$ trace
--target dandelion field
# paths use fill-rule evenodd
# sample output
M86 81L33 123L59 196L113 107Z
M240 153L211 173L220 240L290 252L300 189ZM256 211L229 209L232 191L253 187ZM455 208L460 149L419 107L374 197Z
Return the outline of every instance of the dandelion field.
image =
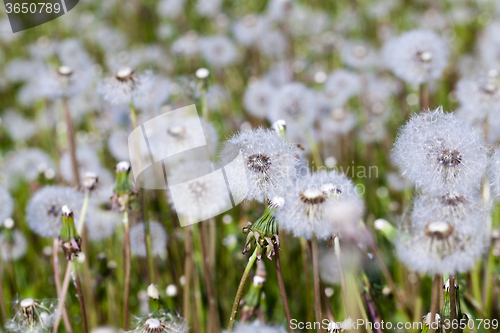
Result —
M213 0L84 0L65 14L42 25L12 34L6 12L0 10L0 332L195 333L367 332L492 333L500 331L500 229L497 205L500 193L500 5L496 0L418 1L374 0L347 2L280 0L231 1Z

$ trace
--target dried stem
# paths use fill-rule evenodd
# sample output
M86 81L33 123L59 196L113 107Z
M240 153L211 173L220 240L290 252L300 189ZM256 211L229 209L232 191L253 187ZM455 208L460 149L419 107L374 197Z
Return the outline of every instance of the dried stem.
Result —
M80 186L80 178L79 173L78 162L76 156L75 139L75 135L71 117L69 107L68 99L65 97L63 100L63 109L68 143L70 156L71 158L71 163L73 175L73 184L76 188Z
M191 308L190 299L190 293L191 281L193 266L193 252L192 235L191 226L186 226L184 229L185 237L184 241L185 249L184 273L184 277L183 302L183 317L188 323L190 319L190 312Z
M207 247L207 243L205 239L205 233L204 226L207 221L198 223L200 239L202 254L202 260L203 264L204 276L206 286L209 305L209 310L207 326L207 332L216 332L220 331L219 318L218 312L217 301L211 274L210 266L210 262L209 255Z
M280 292L280 294L288 324L289 328L289 332L295 332L295 331L292 327L291 323L292 319L291 313L287 297L286 289L285 288L281 265L279 254L280 249L276 244L275 247L275 263L278 281Z
M73 269L75 286L77 290L78 299L80 307L81 314L82 320L82 329L83 333L88 333L88 327L86 311L84 297L83 292L81 287L81 283L75 263L73 263Z
M312 244L311 250L312 254L313 283L314 294L315 314L315 321L321 325L322 319L321 295L320 284L319 268L318 249L318 241L316 235L313 235L311 244ZM320 332L319 328L317 332Z
M123 213L123 220L125 240L124 249L125 258L124 267L125 280L124 283L124 297L123 320L123 328L126 332L128 330L129 320L129 308L130 288L131 266L131 257L130 238L129 225L128 212L126 209Z
M257 258L257 253L259 246L258 243L252 255L249 260L245 269L238 288L232 308L228 325L228 331L231 332L234 326L237 317L238 309L243 293L246 281L255 262Z
M311 304L312 303L310 291L311 291L310 274L309 262L310 262L309 254L310 252L307 241L301 237L300 239L302 259L305 280L306 300L307 304ZM313 321L313 317L314 315L311 307L307 306L307 317L308 321Z

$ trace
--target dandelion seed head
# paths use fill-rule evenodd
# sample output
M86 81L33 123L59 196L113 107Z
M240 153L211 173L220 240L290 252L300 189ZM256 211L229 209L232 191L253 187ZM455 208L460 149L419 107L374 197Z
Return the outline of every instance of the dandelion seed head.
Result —
M453 114L446 114L439 108L431 112L425 113L412 117L408 123L400 131L393 150L393 158L405 177L428 192L442 195L449 191L456 192L465 192L479 188L487 164L487 151L482 138L471 126Z
M294 124L301 125L301 127L308 127L314 122L316 105L314 93L301 83L291 83L281 87L272 100L269 109L269 116L270 121L285 120L289 125Z
M258 39L262 37L267 27L268 23L264 17L253 14L248 14L234 23L232 30L234 36L237 41L241 44L245 46L250 46L255 43Z
M496 70L491 70L485 73L468 78L461 79L457 84L456 89L456 94L459 101L463 107L467 108L472 112L476 113L478 117L482 119L488 115L494 115L496 111L500 108L500 80Z
M80 181L85 181L85 174L92 171L101 170L102 168L97 153L92 149L88 147L81 147L76 150L76 156L80 177ZM67 182L70 183L73 181L73 176L72 165L70 151L66 151L61 157L59 166L62 178Z
M148 94L153 89L155 82L155 77L151 71L147 71L141 74L137 74L131 67L121 67L114 75L105 78L98 83L97 91L103 98L106 101L113 105L128 104L135 99Z
M224 146L220 154L223 164L228 156L237 156L237 150L241 151L242 157L246 167L246 180L248 188L247 200L257 200L261 202L266 198L272 198L278 195L283 196L287 188L291 186L296 173L295 169L298 165L299 161L296 155L296 149L284 139L276 135L273 130L269 129L257 128L259 129L243 131L230 138Z
M50 169L55 169L54 164L48 154L41 150L36 148L28 148L30 149L21 150L8 157L4 163L6 178L5 176L7 188L12 188L16 186L19 180L23 179L29 182L36 180L40 173Z
M304 237L311 240L313 233L320 239L327 239L339 231L338 221L332 218L336 213L338 218L341 206L353 201L359 201L362 208L362 203L360 199L356 199L358 196L351 181L346 178L343 174L339 174L334 171L328 171L322 170L316 173L303 175L298 177L294 186L286 194L284 207L276 212L276 217L282 228L297 237ZM349 221L356 220L359 218L359 212ZM333 203L339 202L338 206Z
M193 31L189 31L178 39L172 44L172 53L184 56L191 57L197 55L200 51L200 38L197 33Z
M16 141L21 141L28 140L34 136L37 132L37 127L35 123L30 120L23 117L17 112L13 110L7 110L3 112L2 119L2 127L4 127L8 133L9 136Z
M259 321L253 321L255 322L248 323L236 322L235 326L232 332L237 333L253 333L257 332L262 333L284 333L287 331L282 327L276 326L272 326L260 323ZM223 333L228 333L228 332L224 330Z
M328 76L323 87L322 94L331 102L333 106L337 107L341 107L347 102L349 98L358 94L360 90L360 79L359 75L355 73L348 70L342 69L337 69Z
M386 65L393 71L395 75L407 82L413 84L419 84L431 81L439 78L447 65L448 49L444 40L433 32L425 30L413 30L389 41L384 45L383 54Z
M167 235L163 226L159 223L155 221L150 221L149 224L151 239L152 251L152 255L156 256L162 254L166 251L167 239ZM142 257L146 257L147 254L146 249L144 229L144 223L139 223L130 229L130 240L132 253L137 256Z
M260 80L249 85L246 90L243 99L243 103L247 111L252 115L260 118L264 118L268 116L269 107L273 98L276 93L276 88L266 80Z
M263 54L271 58L281 59L285 57L286 53L289 48L289 44L284 34L280 30L276 29L269 29L266 33L261 36L257 41L259 49Z
M63 206L66 205L72 209L75 217L75 221L78 221L79 213L83 198L82 194L69 187L57 186L46 186L35 193L28 203L26 210L26 219L31 230L40 236L54 238L59 236L62 227L61 212Z
M212 66L216 68L223 68L234 63L237 58L237 50L233 42L227 37L222 35L213 36L205 37L200 40L200 46L202 55L207 62Z
M345 64L353 68L360 69L364 69L372 67L378 64L379 61L377 52L373 48L367 44L363 42L359 41L347 41L343 43L340 51L342 59Z
M88 217L87 215L85 226L87 230L87 235L90 241L100 241L108 238L112 236L116 228L120 225L121 221L121 217L119 213L115 211L104 209L93 203L91 203L89 208ZM112 192L111 189L108 196L108 201L111 196Z
M196 4L196 9L198 13L200 16L209 17L215 17L221 12L222 0L198 0Z
M179 16L180 16L183 11L185 2L185 0L162 0L158 2L157 8L158 14L162 17L175 18Z
M0 253L3 261L6 262L15 261L21 258L26 254L27 248L27 241L24 235L18 230L12 231L5 231L0 234Z

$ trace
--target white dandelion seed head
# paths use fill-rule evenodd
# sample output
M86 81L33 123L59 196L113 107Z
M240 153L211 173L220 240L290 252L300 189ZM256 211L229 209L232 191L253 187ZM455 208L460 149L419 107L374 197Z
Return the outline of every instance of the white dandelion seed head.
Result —
M90 241L101 241L108 238L112 236L116 229L120 224L122 220L121 216L118 212L101 208L93 201L92 201L89 208L88 215L86 219L85 227L87 230L87 235ZM107 194L108 201L111 196L112 192L111 190L108 196Z
M276 93L276 88L272 85L266 80L261 80L252 83L251 82L245 91L243 99L243 103L246 110L252 115L259 118L266 118L269 113L269 108L272 100Z
M353 112L344 107L336 107L328 100L321 96L318 96L317 101L318 108L317 119L320 126L320 136L323 142L327 142L331 141L334 135L344 135L352 131L355 127L357 123L357 117Z
M294 6L296 5L294 0L271 0L268 4L267 11L267 15L271 20L278 21L282 21L288 18L291 13Z
M29 182L36 180L40 173L50 169L54 170L55 168L54 164L48 154L41 150L36 148L28 148L30 149L21 150L7 157L3 165L6 177L5 178L7 187L12 188L17 185L19 180L23 179Z
M213 111L219 111L223 106L227 104L230 99L229 93L226 88L220 85L216 84L209 87L206 94L206 101L208 110Z
M2 127L6 130L9 136L16 141L23 141L28 140L34 136L37 132L37 127L35 123L28 119L23 117L19 113L14 110L5 110L1 118L1 123Z
M497 201L500 197L500 148L496 148L489 160L488 171L489 180L491 185L491 191L493 196Z
M90 171L94 171L102 169L97 153L89 147L81 147L76 150L76 156L78 168L81 182L85 179L85 174ZM73 179L71 156L68 150L61 157L59 166L61 175L66 182L71 183Z
M7 229L12 229L14 225L15 224L13 219L9 217L4 220L3 221L3 227L5 227Z
M93 328L91 331L91 333L118 333L118 331L116 328L109 326L100 326Z
M225 36L221 35L212 36L204 37L200 40L200 50L204 59L212 66L216 68L223 68L234 63L237 59L238 53L236 47L231 39Z
M196 4L196 9L199 15L201 16L214 18L215 17L221 12L222 0L198 0Z
M128 137L130 133L124 130L119 129L113 131L110 135L107 141L107 146L111 154L115 159L119 161L126 160L130 159L128 148Z
M39 94L42 96L52 100L58 99L64 97L72 97L82 93L89 85L93 77L93 72L88 68L72 68L68 66L61 66L56 69L51 68L47 68L42 71L38 72L34 82Z
M314 234L321 239L326 239L337 233L343 226L339 223L357 223L363 211L363 205L351 181L342 174L339 174L335 171L328 171L322 170L312 174L301 175L297 178L294 186L288 190L285 199L285 204L283 208L276 212L276 217L282 228L297 237L303 237L310 240ZM342 210L342 205L355 203L356 209L349 209L348 216L343 216L346 212Z
M286 121L288 125L295 124L301 125L305 127L311 126L315 118L315 111L316 105L314 93L301 83L290 83L279 89L272 100L269 109L269 114L268 118L273 122L281 119Z
M425 30L413 30L389 41L384 45L383 54L386 65L393 71L396 76L409 83L416 85L440 78L447 64L448 53L448 49L444 40L433 32Z
M174 18L179 17L182 13L184 9L185 1L187 0L160 0L157 6L157 11L159 16L166 18Z
M474 112L478 118L483 118L488 115L495 115L495 113L500 107L500 80L495 70L491 70L488 72L484 72L479 75L476 75L470 78L461 79L457 84L456 89L456 95L461 105Z
M97 91L103 98L107 102L114 105L128 104L135 99L148 94L153 89L155 82L155 77L150 70L140 74L135 73L135 71L129 67L122 67L112 76L106 77L98 83Z
M175 316L171 314L167 314L167 315L159 319L151 317L146 319L140 319L138 327L132 331L128 331L128 333L186 333L190 330L185 320L179 316Z
M154 76L152 79L154 82L150 90L145 90L144 93L138 94L134 98L134 105L137 109L145 111L152 110L157 110L165 103L169 100L171 92L171 82L168 78L160 76Z
M193 31L189 31L174 42L171 49L172 53L175 54L188 57L192 57L196 55L200 52L200 38L197 33Z
M267 20L264 17L253 14L248 14L234 23L232 30L234 36L237 41L241 44L248 47L254 44L257 40L263 36L267 28L268 24Z
M159 292L157 288L154 284L150 284L147 289L147 293L148 297L154 299L154 300L158 300L159 298Z
M210 71L208 69L204 68L199 68L196 72L195 74L197 78L202 79L204 79L208 77L210 73Z
M262 333L284 333L286 332L285 328L278 326L272 326L260 323L259 321L255 321L251 323L247 323L237 322L232 332L235 333L253 333L257 332ZM228 332L224 330L223 333L228 333Z
M165 230L163 226L158 222L154 221L150 221L149 223L151 239L152 251L152 255L155 256L162 254L166 251L167 241L167 235ZM146 257L147 254L146 249L144 227L145 227L143 223L139 223L130 229L130 235L131 249L133 254L140 257Z
M289 20L288 21L294 23L290 25L291 32L294 37L302 37L309 36L313 35L315 37L328 29L330 19L326 13L318 10L315 10L309 7L300 5L295 5L292 9Z
M358 94L360 90L361 83L360 78L358 74L344 69L337 69L328 76L325 82L323 87L322 94L331 102L333 106L340 107L344 105L348 100L350 98Z
M270 29L257 40L257 44L260 51L265 55L271 58L281 59L284 58L289 48L289 43L286 37L280 30L276 29Z
M490 23L485 29L481 35L479 39L479 49L481 58L484 66L492 68L500 68L500 37L498 33L500 26L500 21L497 20Z
M27 248L27 241L24 235L18 230L11 231L5 231L2 233L0 233L0 254L4 262L15 261L22 258L26 254Z
M487 151L482 136L478 133L468 124L454 115L443 112L441 107L433 111L413 116L401 130L396 141L393 151L393 158L403 175L412 182L430 193L439 194L445 194L450 191L461 193L479 189L483 175L485 171L487 162Z
M172 284L171 284L167 286L165 291L166 295L170 297L174 297L177 296L178 292L178 289L176 285Z
M387 128L386 124L382 121L376 120L372 120L367 123L358 131L358 135L359 139L363 142L368 143L378 142L385 138L387 134Z
M453 274L468 271L474 266L476 260L483 254L489 243L487 223L487 217L490 213L490 207L481 206L479 198L454 194L450 194L446 196L421 196L416 200L414 210L411 215L411 224L402 226L396 245L398 256L409 268L422 273L435 274L439 272Z
M26 219L31 230L40 236L54 238L59 236L62 226L61 213L63 205L66 205L72 209L74 213L75 221L78 221L80 210L82 204L83 198L82 194L69 187L57 186L46 186L35 193L28 203L26 210Z
M364 42L360 41L345 41L341 47L340 52L343 62L347 65L353 68L358 69L364 69L376 66L379 61L379 56L375 50L371 46Z
M0 227L2 224L2 222L5 226L5 221L6 219L11 217L14 207L14 203L10 194L6 189L1 186L0 187Z
M254 130L249 130L241 132L231 137L224 146L220 153L221 163L227 163L226 158L237 156L238 150L241 152L244 164L246 167L246 182L248 187L247 200L257 200L261 202L265 199L273 198L278 195L283 196L288 188L293 184L293 180L296 175L296 171L299 161L295 148L283 138L279 137L270 129L259 128Z

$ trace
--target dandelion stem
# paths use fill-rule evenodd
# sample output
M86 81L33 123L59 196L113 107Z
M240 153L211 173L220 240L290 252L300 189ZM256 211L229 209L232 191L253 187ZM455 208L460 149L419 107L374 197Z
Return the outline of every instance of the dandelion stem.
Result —
M455 281L455 277L452 275L450 275L449 279L449 283L450 303L450 318L452 330L453 333L458 333L458 329L457 331L458 325L456 329L454 325L454 324L457 319L456 304L456 294Z
M190 319L190 312L191 308L190 299L190 292L191 282L193 263L193 254L192 235L191 226L187 226L184 228L185 236L184 242L185 248L184 275L185 281L184 280L183 299L183 317L188 323Z
M80 178L79 173L78 162L76 156L75 139L75 135L71 117L69 108L69 104L68 100L65 96L63 99L63 107L64 117L66 125L66 129L69 151L71 159L71 163L73 175L73 180L74 186L79 187L80 183Z
M61 295L61 283L59 274L58 247L58 239L54 237L53 244L52 255L53 261L53 265L54 279L56 287L57 296L60 297ZM65 327L65 329L68 333L72 333L72 329L70 323L67 312L66 307L62 307L62 315L63 323Z
M2 317L2 322L3 326L5 324L7 320L7 316L5 300L3 285L2 280L3 282L3 273L1 255L0 257L0 309Z
M321 295L320 284L319 268L318 247L318 241L316 235L313 235L312 240L312 245L311 249L312 255L313 282L314 295L315 313L315 321L321 325L322 319ZM320 332L319 328L317 332Z
M280 249L279 249L278 245L275 244L275 263L278 281L280 292L280 294L288 324L289 328L289 332L295 332L295 331L292 327L291 323L292 319L291 313L287 297L286 289L284 283L280 259L279 254Z
M84 297L83 292L81 287L81 283L76 266L75 262L73 262L73 269L75 286L77 290L78 299L80 307L81 314L82 320L82 327L83 333L88 333L88 328L86 311Z
M334 251L336 255L339 269L339 274L343 296L344 305L346 310L346 316L348 316L349 315L348 310L348 303L349 305L348 299L347 286L344 273L342 262L340 245L338 236L334 236Z
M434 333L436 330L437 326L436 319L435 321L438 305L438 300L441 287L441 279L440 277L437 273L434 277L433 284L431 300L431 304L430 319L429 324L430 322L430 333Z
M312 304L311 295L310 273L309 262L310 262L309 255L309 248L306 239L301 236L300 240L302 256L303 269L305 278L306 300L307 304ZM312 312L312 308L309 306L307 306L307 319L312 322L314 314Z
M58 306L52 332L56 333L59 326L64 305L69 286L70 280L71 275L72 265L68 264L66 270L63 282L59 299ZM90 196L90 191L86 189L85 193L80 215L79 220L77 226L77 233L81 234L83 230L85 218L88 208Z
M129 320L129 308L130 288L131 266L131 252L130 243L129 220L128 212L126 209L123 213L123 221L125 240L125 250L124 248L125 256L124 270L125 277L124 286L124 297L123 320L123 328L126 332L128 330Z
M257 258L257 252L260 246L256 243L256 248L253 253L249 260L245 269L242 277L240 281L232 308L228 325L228 331L231 332L234 326L237 317L238 309L243 293L246 281L255 262Z
M420 98L420 111L424 113L427 112L427 111L429 107L429 96L428 87L427 83L422 83L419 88Z
M200 239L202 254L202 262L204 273L204 277L206 286L209 305L209 312L207 326L207 332L216 332L220 331L218 316L218 312L217 301L216 297L210 269L210 261L208 252L205 232L204 227L208 221L198 223Z

